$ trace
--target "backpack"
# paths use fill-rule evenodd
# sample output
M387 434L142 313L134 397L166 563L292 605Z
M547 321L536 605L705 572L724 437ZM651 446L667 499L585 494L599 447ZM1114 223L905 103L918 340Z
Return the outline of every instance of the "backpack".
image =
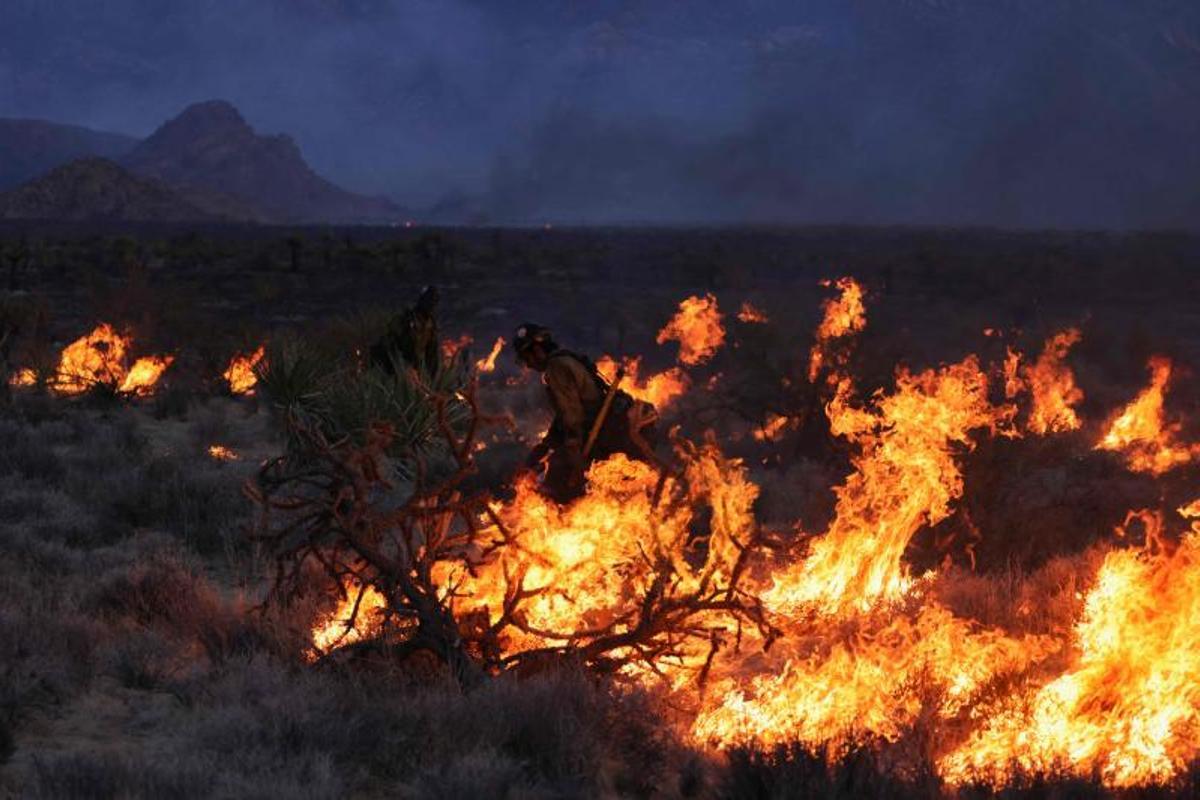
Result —
M648 427L658 420L657 410L652 403L637 399L622 389L618 389L613 399L608 417L605 421L604 428L616 432L627 433L630 428L637 430ZM612 385L601 373L593 361L586 356L569 351L561 350L558 352L572 358L584 365L595 384L602 399L607 397ZM618 423L620 428L609 428Z

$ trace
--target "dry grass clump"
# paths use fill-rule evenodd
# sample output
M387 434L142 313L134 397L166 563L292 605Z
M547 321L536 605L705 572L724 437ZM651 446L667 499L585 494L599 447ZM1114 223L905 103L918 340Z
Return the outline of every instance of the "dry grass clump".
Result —
M478 797L695 796L678 791L686 771L676 766L677 753L656 733L654 720L633 699L613 695L581 674L564 672L522 681L499 681L467 697L445 684L397 690L395 682L297 669L265 657L229 661L221 671L198 674L170 686L183 705L154 723L151 736L123 742L120 748L90 749L67 747L33 757L24 794L34 797L342 797L356 792L413 798ZM152 670L164 653L162 645L148 645L155 659L122 665L126 686L148 692L160 687L162 676Z
M701 786L642 698L621 693L576 671L551 672L532 679L492 681L467 697L446 682L406 679L385 663L374 673L315 670L300 661L312 609L299 604L286 612L259 613L212 581L221 554L197 546L197 531L240 524L247 506L236 496L243 473L185 453L163 456L128 408L108 419L79 407L65 420L34 423L14 416L0 418L0 439L18 446L20 457L0 460L0 476L6 488L0 513L0 760L0 789L28 797L339 797L362 792L407 797L540 797L677 795L677 786ZM94 715L89 708L128 708L126 716Z

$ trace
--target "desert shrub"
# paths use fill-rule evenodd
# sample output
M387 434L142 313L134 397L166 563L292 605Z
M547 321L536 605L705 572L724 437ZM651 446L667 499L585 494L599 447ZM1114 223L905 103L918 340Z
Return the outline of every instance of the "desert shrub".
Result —
M46 509L45 499L39 492L26 490L14 489L0 496L0 523L18 523L36 515L44 513Z
M0 543L9 561L31 571L43 579L54 579L86 571L87 554L71 545L73 540L87 538L74 529L62 530L55 522L15 526L0 533Z
M402 371L393 377L375 369L364 371L356 380L338 382L330 387L322 414L332 432L351 435L364 431L373 423L382 422L391 424L397 435L396 448L419 449L425 447L438 436L436 408L430 397L452 397L465 384L465 364L458 359L429 380L427 385L420 385L410 371ZM460 403L451 403L447 410L449 424L454 425L465 421L466 407Z
M1082 594L1102 561L1108 547L1096 546L1080 553L1054 557L1032 571L1023 570L1018 563L1010 562L1006 569L996 569L980 574L973 574L959 568L946 572L937 583L937 597L959 616L975 620L986 626L997 626L1009 631L1027 633L1050 633L1070 628L1076 620Z
M31 798L127 800L157 800L161 798L240 798L268 800L284 797L300 800L320 800L345 797L345 787L325 761L260 764L261 770L240 767L239 763L219 762L209 753L189 751L174 752L167 756L144 753L73 751L37 757L24 795Z
M153 397L151 409L154 418L159 420L174 419L186 419L195 399L195 388L182 383L168 382L156 391Z
M176 646L157 631L146 629L135 629L120 633L109 644L103 656L103 667L110 674L114 675L124 687L138 689L154 689L165 685L176 673L181 666Z
M12 410L25 422L32 425L38 425L49 422L61 422L67 420L67 413L63 403L58 402L58 398L52 396L43 389L18 391L13 394Z
M237 484L221 474L218 467L196 458L165 456L143 464L117 464L79 487L90 505L98 509L100 521L98 535L99 541L110 542L130 535L134 530L157 527L169 532L200 553L211 554L221 552L227 542L233 538L233 524L244 508L239 498Z
M36 756L33 761L32 777L25 789L25 795L31 798L53 798L57 800L109 800L139 800L143 798L199 798L212 796L216 777L210 765L199 762L139 762L117 752L70 751L66 753Z
M89 478L113 467L136 462L146 449L146 442L136 418L129 414L97 415L84 409L67 417L67 423L73 430L70 441L74 445L64 457L71 471Z
M672 781L670 753L650 714L635 699L616 694L578 672L556 672L525 680L496 681L467 696L444 682L404 689L386 676L355 677L327 672L293 671L275 661L231 661L221 675L204 686L204 699L194 707L186 724L173 731L174 746L211 753L229 774L278 774L324 760L333 765L346 783L394 787L394 793L406 797L505 797L645 796Z
M254 369L258 381L256 390L278 408L306 407L317 400L333 373L340 371L337 357L323 348L294 334L278 336L272 339L265 356Z
M542 787L538 787L526 775L521 762L496 750L483 749L455 755L436 772L423 773L403 794L413 798L476 797L489 796L497 798L548 798L560 796Z
M340 354L326 343L314 343L311 338L292 336L274 340L256 370L260 395L268 399L279 418L285 422L291 417L299 417L319 427L331 442L346 438L363 443L373 425L388 424L394 431L391 452L408 455L430 451L440 438L435 397L449 398L445 420L452 426L462 426L470 413L465 403L457 399L470 373L464 353L448 360L435 376L420 376L408 369L393 375L357 364L349 351ZM302 445L292 437L288 445L294 451Z
M63 702L90 682L95 670L95 651L102 634L98 626L82 615L69 599L54 598L46 602L35 586L24 584L20 593L11 585L3 587L3 607L0 611L0 719L14 720L30 705L41 702Z
M35 430L14 419L2 419L0 423L0 475L16 475L26 480L47 483L54 483L61 480L65 474L64 466L52 446L44 438L37 435Z
M196 643L212 663L219 664L231 658L262 651L278 653L296 651L294 643L279 641L283 634L272 626L273 620L222 597L203 576L174 555L162 553L148 556L132 565L116 566L97 578L84 600L84 607L105 618L154 629L176 638Z
M869 797L884 800L903 800L942 797L940 786L933 777L925 775L906 781L897 778L879 759L875 751L864 748L837 757L825 752L808 750L802 747L780 747L769 753L742 749L730 752L719 796L733 800L788 800L795 798L855 799Z
M189 440L196 451L201 452L211 444L228 441L229 424L225 405L205 404L193 415L188 431Z
M15 744L11 725L10 721L0 715L0 765L6 763L13 753L15 749Z

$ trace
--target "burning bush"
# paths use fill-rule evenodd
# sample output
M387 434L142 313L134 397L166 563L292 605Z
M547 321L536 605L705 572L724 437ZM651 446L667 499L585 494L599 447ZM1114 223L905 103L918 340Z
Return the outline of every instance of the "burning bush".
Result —
M1123 470L1091 448L1121 450L1129 469L1158 475L1161 464L1184 468L1178 425L1162 420L1168 370L1154 361L1151 385L1090 444L1069 352L1082 334L1072 328L1052 336L1031 364L1011 347L1004 363L986 364L975 356L921 371L899 367L889 388L862 392L850 370L851 337L866 326L861 286L848 278L838 283L808 357L808 402L823 404L823 431L837 438L850 470L835 486L828 524L766 533L756 515L757 486L743 461L727 456L714 434L695 442L674 436L674 469L616 458L591 465L586 495L564 506L547 500L530 481L519 481L505 500L466 491L481 418L470 385L448 391L419 380L410 384L416 401L433 414L425 440L372 406L339 429L335 413L290 413L286 418L297 447L265 468L251 491L263 514L257 534L278 558L273 595L285 601L312 590L327 597L329 611L313 623L313 657L380 651L403 657L430 652L468 688L499 674L535 672L566 660L654 694L678 736L700 747L848 763L861 756L899 781L1000 787L1044 773L1097 778L1108 787L1129 787L1177 782L1199 754L1200 703L1191 675L1195 535L1166 536L1157 522L1148 526L1150 549L1107 545L1074 559L1052 560L1034 577L967 576L979 532L966 511L966 464L979 444L1006 443L1006 458L1017 458L1022 440L1063 470L1070 459ZM789 430L814 426L808 408L758 419L748 446L770 448ZM918 568L913 552L930 532L968 540L960 567L934 557ZM446 470L430 468L435 450L452 463ZM1191 503L1179 511L1191 521L1198 513ZM634 380L635 391L650 391L651 381Z
M745 624L757 627L764 641L773 635L758 603L738 589L749 557L761 543L747 513L756 491L712 446L689 450L685 482L671 480L656 493L661 478L647 466L619 459L599 465L589 475L596 492L564 513L525 487L510 504L494 504L485 496L463 496L458 488L472 469L473 440L479 420L471 394L466 397L473 414L465 436L456 436L447 417L448 400L434 396L439 429L458 469L444 479L431 478L418 451L415 485L401 485L386 455L393 443L390 426L376 425L364 447L330 442L317 427L295 418L291 424L304 445L301 456L279 458L264 469L251 494L268 515L258 533L279 555L275 594L284 597L304 591L308 565L319 565L338 592L349 593L336 614L349 631L368 608L384 605L377 629L399 651L432 651L466 685L476 684L483 676L566 655L592 665L652 674L670 666L703 674L716 651ZM705 546L692 553L688 523L698 502L710 504L711 533Z
M118 331L107 323L101 323L91 332L77 339L62 350L57 365L46 379L46 383L57 393L70 396L96 392L133 397L144 397L153 393L159 380L174 361L174 356L143 356L131 361L132 337ZM7 381L13 386L31 386L37 383L39 375L31 368L21 368Z

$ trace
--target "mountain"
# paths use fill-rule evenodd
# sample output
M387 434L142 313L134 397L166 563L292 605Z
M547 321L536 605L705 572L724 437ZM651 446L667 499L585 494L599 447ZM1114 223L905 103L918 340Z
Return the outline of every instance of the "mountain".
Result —
M15 187L38 176L55 167L75 159L91 156L119 158L133 149L139 140L127 136L93 130L83 127L30 119L0 119L0 191Z
M231 104L220 100L193 104L141 142L121 162L131 170L189 192L214 193L239 199L268 221L283 223L332 222L336 223L393 222L403 217L403 210L386 199L362 196L348 192L317 175L305 161L296 143L286 135L263 136L256 133Z
M111 160L93 157L69 162L38 178L0 196L0 219L31 219L64 221L157 222L215 222L229 219L205 210L182 194L158 181L133 175Z

